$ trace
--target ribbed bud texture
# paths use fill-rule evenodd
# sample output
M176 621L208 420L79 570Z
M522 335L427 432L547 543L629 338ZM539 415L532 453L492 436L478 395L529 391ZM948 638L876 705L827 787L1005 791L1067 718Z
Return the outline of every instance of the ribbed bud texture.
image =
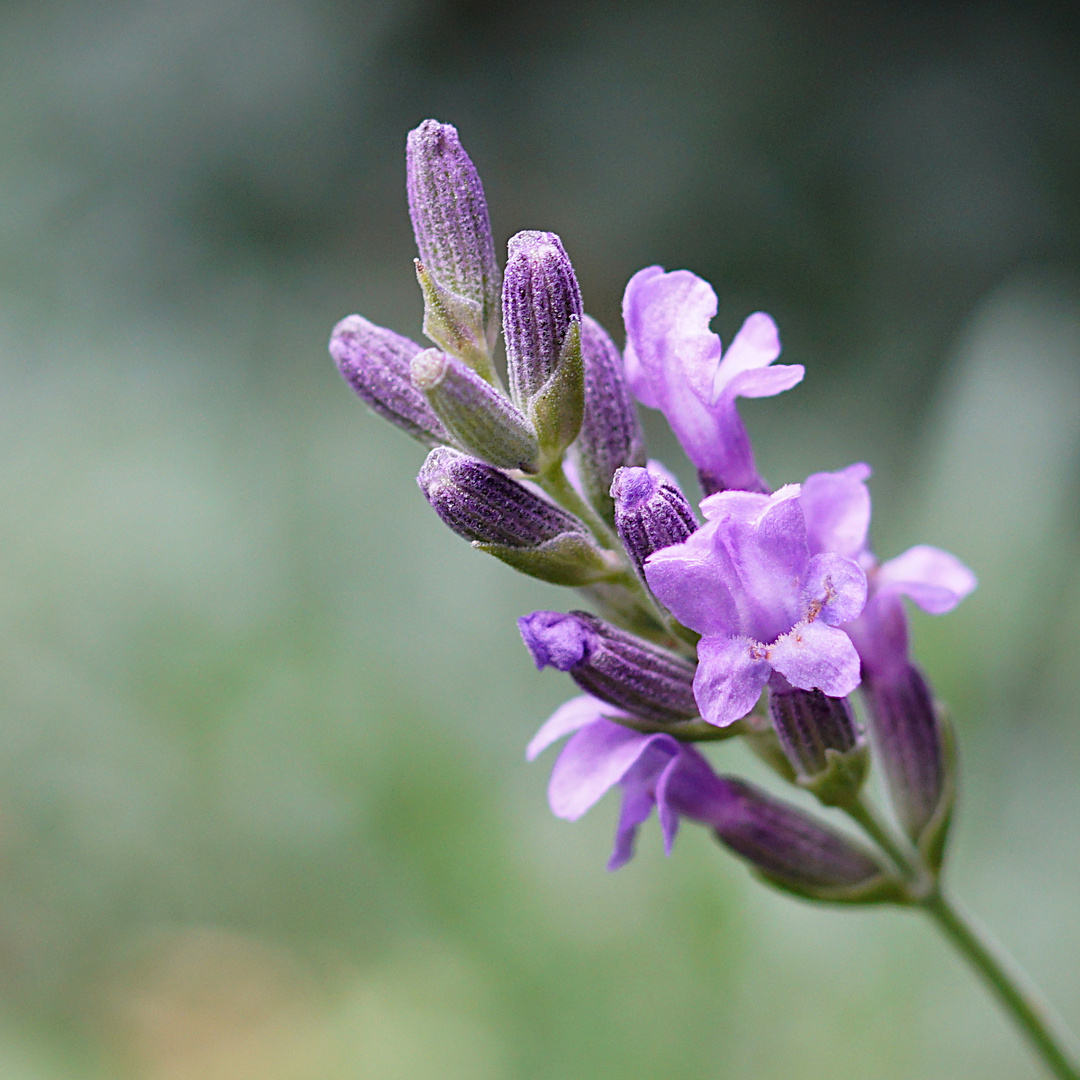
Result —
M538 464L539 446L535 433L527 420L507 398L462 361L436 349L427 349L416 354L411 361L412 383L425 395L430 404L463 449L500 468L535 472Z
M566 533L582 534L585 530L578 520L498 469L453 449L442 447L430 452L418 477L419 486L439 517L454 531L464 538L486 544L497 544L517 548L535 548Z
M694 667L682 659L586 612L539 611L518 620L521 634L538 668L549 666L568 673L580 687L593 696L643 719L658 723L680 721L699 715L693 689Z
M810 779L824 772L831 765L825 752L828 748L844 755L857 747L858 737L852 713L846 699L830 697L818 690L794 690L770 693L769 702L773 724L782 746L798 776Z
M374 325L359 315L350 315L336 325L330 338L329 351L343 377L370 408L413 437L429 446L452 442L451 436L424 396L412 383L410 369L412 358L422 350L418 344L388 329Z
M501 283L485 196L477 171L461 144L455 127L428 119L408 134L406 156L408 202L421 263L443 288L478 305L481 316L480 335L491 349L497 341Z
M861 688L868 710L871 728L897 815L909 836L917 839L936 812L942 799L945 782L945 767L942 735L929 688L918 669L909 664L886 679L864 679Z
M581 321L583 313L579 287L570 261L558 236L554 233L526 231L511 237L503 288L503 325L511 393L518 405L524 408L554 372L572 321Z
M615 504L615 522L620 538L639 574L644 578L643 566L647 557L656 551L684 541L699 527L690 504L676 485L658 474L642 467L629 467L616 470L611 489Z
M871 854L843 835L794 808L773 798L754 786L724 777L729 790L715 832L724 844L777 882L805 895L842 899L827 893L855 892L882 877L882 869Z
M584 372L584 414L574 450L579 475L586 494L592 503L610 520L614 511L610 488L617 469L624 466L642 466L645 462L644 441L637 410L623 374L623 362L616 346L601 325L586 314L581 325L581 341Z

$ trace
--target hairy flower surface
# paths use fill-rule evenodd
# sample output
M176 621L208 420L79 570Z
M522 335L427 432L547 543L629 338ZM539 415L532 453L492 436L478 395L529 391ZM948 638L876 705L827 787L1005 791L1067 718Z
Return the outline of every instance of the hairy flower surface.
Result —
M769 397L795 386L804 376L802 365L771 365L781 351L778 333L772 318L761 312L749 316L724 355L720 338L708 328L719 307L712 286L687 270L666 273L657 265L635 273L624 292L623 312L627 336L624 358L628 383L642 404L662 411L698 472L707 494L729 489L763 492L768 490L756 471L750 439L735 406L737 397Z
M859 615L866 598L866 576L852 559L833 552L811 553L797 485L788 485L771 495L732 490L707 497L700 505L708 521L683 543L656 552L645 562L646 577L655 594L683 624L702 634L694 691L704 720L725 727L748 713L771 678L782 688L816 689L831 697L844 697L859 684L859 658L848 636L838 627Z

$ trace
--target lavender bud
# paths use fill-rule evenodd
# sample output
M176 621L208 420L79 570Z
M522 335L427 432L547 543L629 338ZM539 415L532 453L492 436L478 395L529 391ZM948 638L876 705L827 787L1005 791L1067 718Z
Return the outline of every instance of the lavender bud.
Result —
M699 711L693 693L694 667L682 659L625 631L584 612L561 613L552 611L539 611L518 620L520 632L538 668L549 666L569 673L581 688L595 697L643 719L662 724L696 717Z
M558 236L549 232L522 231L510 239L503 291L503 319L511 395L523 410L555 372L572 322L581 322L583 313L579 287L570 261Z
M637 410L624 378L622 361L618 349L601 325L586 314L581 324L584 377L584 409L581 427L574 447L577 469L587 497L608 521L614 521L614 505L610 492L616 470L624 466L641 466L645 464L644 441Z
M485 357L494 348L499 330L501 281L485 196L477 171L461 144L455 127L427 119L408 135L406 153L408 203L421 263L437 284L450 295L469 302L457 312Z
M620 538L640 576L644 581L644 561L656 551L685 541L698 527L692 508L678 487L657 473L642 467L626 467L616 470L611 488L615 506L615 522Z
M769 696L770 715L781 745L795 771L798 783L814 792L827 805L844 805L857 794L865 777L866 767L865 745L858 732L847 699L830 697L820 691L792 688L780 691L773 689Z
M951 805L954 786L943 728L936 711L928 685L916 667L907 663L902 669L886 678L864 678L861 688L867 707L872 732L898 819L909 836L918 843L924 839L929 827L936 823L944 830Z
M727 847L750 862L759 873L773 884L807 898L845 902L873 902L900 898L900 890L869 851L844 835L749 784L724 777L729 792L720 807L715 824L716 835Z
M335 325L328 348L342 376L371 409L419 441L429 446L453 442L452 438L421 392L413 386L410 376L410 362L422 348L409 339L371 323L359 315L350 315Z
M528 421L510 401L463 362L437 349L426 349L416 354L411 361L412 382L426 397L429 403L462 448L498 467L532 473L538 469L539 447L536 435Z
M494 467L447 447L432 449L417 479L419 486L437 514L453 531L522 572L556 584L578 586L589 585L618 573L618 561L598 546L579 520Z

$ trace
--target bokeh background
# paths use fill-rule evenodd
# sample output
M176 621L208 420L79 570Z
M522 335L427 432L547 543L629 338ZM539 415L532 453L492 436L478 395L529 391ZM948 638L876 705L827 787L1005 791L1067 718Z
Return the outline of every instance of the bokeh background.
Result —
M618 336L622 284L644 264L691 268L717 285L725 338L757 308L778 318L788 359L809 369L797 391L744 406L764 473L776 484L862 459L875 467L876 549L887 557L920 540L953 549L980 574L981 589L947 619L914 618L918 652L961 732L964 792L954 835L953 885L1080 1028L1080 521L1080 19L1075 3L554 2L527 6L475 0L10 0L0 8L0 1075L6 1080L429 1080L1019 1078L1043 1075L985 992L914 914L817 908L769 892L692 826L665 861L653 824L627 869L604 872L616 806L611 798L574 826L551 818L544 796L549 761L525 764L523 744L572 685L531 667L512 622L519 613L575 601L475 553L436 521L413 484L423 450L367 412L340 381L324 350L331 324L350 311L418 337L420 313L403 185L404 133L427 115L457 124L485 180L498 243L522 227L558 230L575 262L589 309ZM723 768L758 775L746 755L726 746L713 754ZM652 453L684 467L652 417Z

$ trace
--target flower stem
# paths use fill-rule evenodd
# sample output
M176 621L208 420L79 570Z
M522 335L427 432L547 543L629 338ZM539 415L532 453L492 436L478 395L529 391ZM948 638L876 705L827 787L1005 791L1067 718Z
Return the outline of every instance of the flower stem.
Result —
M1065 1048L1073 1041L1052 1019L1050 1009L999 945L992 946L985 931L977 929L971 918L945 896L938 880L915 849L897 840L869 802L861 797L844 809L882 849L905 878L910 902L925 910L945 936L983 978L1039 1055L1059 1080L1080 1080L1080 1069Z
M1080 1080L1080 1068L1064 1049L1069 1040L1062 1032L1056 1030L1048 1008L1009 958L1004 955L1000 947L993 948L965 914L940 891L936 889L920 903L954 946L981 975L1053 1073L1060 1080Z

